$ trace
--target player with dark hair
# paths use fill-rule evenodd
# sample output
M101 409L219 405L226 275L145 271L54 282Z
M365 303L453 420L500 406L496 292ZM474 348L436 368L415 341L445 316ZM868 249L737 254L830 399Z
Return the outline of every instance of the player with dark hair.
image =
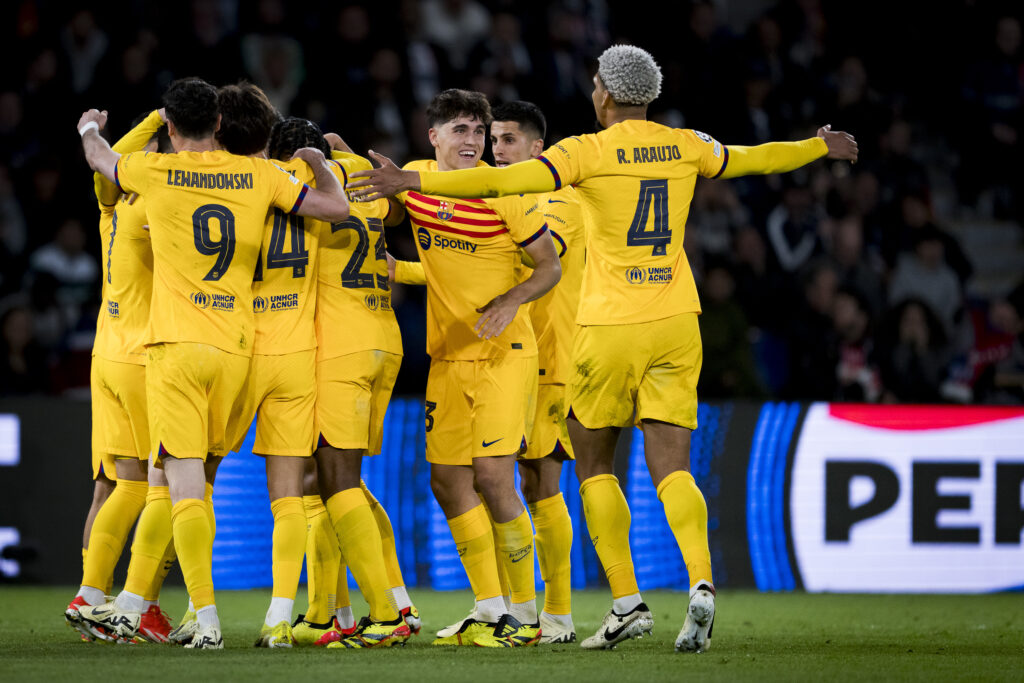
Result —
M273 106L264 92L256 85L244 81L237 84L219 87L217 92L219 109L222 115L221 124L216 133L216 139L221 146L233 154L244 156L257 155L266 155L266 144L270 137L272 128L281 120L281 116Z
M187 647L202 649L223 647L212 582L212 530L203 494L207 479L204 464L209 456L222 456L232 444L234 426L240 417L255 335L251 280L260 252L266 215L272 207L322 220L341 221L349 215L343 190L320 152L308 148L295 153L311 165L319 189L310 188L269 161L218 151L214 135L220 122L216 89L197 78L172 83L165 99L168 130L175 154L118 154L97 134L107 115L93 109L83 114L78 124L88 164L127 192L136 192L146 199L154 256L152 309L160 313L151 317L146 337L147 357L146 380L151 447L170 484L174 544L196 612L198 628ZM140 613L111 604L80 610L88 622L121 634L136 631Z
M570 553L572 542L572 523L560 489L562 465L565 460L574 458L565 420L565 392L585 255L582 218L579 201L574 188L568 187L556 192L540 195L537 199L559 255L562 277L554 289L530 305L528 311L537 339L539 359L538 392L532 430L527 439L527 448L518 458L522 490L536 530L535 540L542 577L545 582L544 609L540 614L541 644L575 642L576 635L571 616L571 584ZM546 121L541 109L529 102L515 101L494 107L490 138L496 166L500 168L536 157L543 151Z
M603 130L596 134L567 138L548 148L539 158L500 169L479 168L441 174L418 168L403 171L373 152L383 168L355 175L367 177L347 186L358 197L420 192L471 197L546 192L573 185L580 195L586 229L587 256L573 352L574 375L569 393L568 420L588 527L611 586L614 602L597 633L582 643L583 648L605 648L650 631L654 622L638 591L629 548L629 510L612 468L619 431L635 420L642 426L648 468L685 561L692 586L685 621L675 644L678 651L701 652L709 647L715 607L704 498L689 471L690 432L697 426L696 386L702 355L697 319L700 309L695 284L681 243L696 177L724 178L789 171L823 157L857 160L857 146L852 136L823 127L813 139L752 147L726 146L700 131L669 128L646 120L647 105L660 93L661 71L649 53L633 46L617 45L602 53L591 99Z
M535 644L541 636L535 602L532 531L528 515L514 487L514 463L530 431L536 397L537 345L528 316L517 314L521 305L540 298L557 283L560 273L557 254L536 201L514 196L503 200L459 201L412 192L400 194L413 225L428 290L428 352L432 358L426 391L427 460L431 463L431 487L446 516L477 601L471 615L439 632L436 645L477 645L499 647ZM411 162L407 168L445 171L478 165L492 111L481 93L449 89L437 95L428 107L429 138L437 160ZM527 281L515 284L519 249L524 249L536 265ZM495 555L495 545L511 589L511 606L503 601Z

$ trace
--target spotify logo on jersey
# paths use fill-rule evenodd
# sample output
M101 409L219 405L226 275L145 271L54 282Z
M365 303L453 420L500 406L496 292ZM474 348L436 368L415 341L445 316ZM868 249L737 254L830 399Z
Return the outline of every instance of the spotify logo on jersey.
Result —
M431 239L429 231L425 227L420 227L417 231L417 237L420 247L424 250L428 250L431 244Z

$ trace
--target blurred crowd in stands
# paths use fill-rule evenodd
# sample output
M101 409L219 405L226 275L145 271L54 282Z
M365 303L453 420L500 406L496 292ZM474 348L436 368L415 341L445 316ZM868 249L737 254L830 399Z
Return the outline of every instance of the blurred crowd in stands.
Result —
M1024 177L1017 164L1024 149L1024 58L1021 3L954 1L918 3L764 0L670 3L600 0L382 0L371 3L291 3L284 0L194 0L178 3L78 3L14 0L3 5L0 90L0 394L88 392L90 351L100 297L98 214L74 125L84 108L109 109L108 137L120 137L136 115L159 106L161 92L173 78L196 75L219 85L245 78L261 86L283 114L308 117L342 136L357 152L372 148L400 163L434 155L426 137L425 104L447 86L481 90L495 103L523 98L541 105L549 120L548 142L595 129L589 94L597 55L610 44L627 41L650 50L664 71L663 93L650 109L651 118L671 126L698 128L731 145L806 138L824 123L857 135L861 161L856 165L821 162L791 175L698 183L686 232L686 247L702 294L703 398L768 398L903 402L1020 403L1024 401ZM396 286L395 301L405 341L406 359L397 392L421 393L426 375L423 292ZM389 233L389 247L399 257L416 258L407 227Z

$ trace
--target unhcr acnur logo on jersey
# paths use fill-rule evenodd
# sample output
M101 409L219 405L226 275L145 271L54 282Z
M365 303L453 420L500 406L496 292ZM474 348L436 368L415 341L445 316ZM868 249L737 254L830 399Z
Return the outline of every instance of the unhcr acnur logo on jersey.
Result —
M253 301L253 309L255 313L261 313L266 311L268 306L267 301L264 297L260 296L256 296Z
M210 296L206 293L197 291L191 294L190 298L194 305L201 309L205 309L209 307L210 303Z
M647 273L643 268L635 266L626 270L626 279L631 284L643 284L647 278Z

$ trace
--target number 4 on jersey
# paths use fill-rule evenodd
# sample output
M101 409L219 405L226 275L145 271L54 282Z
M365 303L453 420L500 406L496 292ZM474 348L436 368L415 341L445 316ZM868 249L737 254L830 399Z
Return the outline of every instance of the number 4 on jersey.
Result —
M274 222L268 247L266 268L270 269L277 268L292 268L292 278L304 278L309 256L309 252L305 245L305 234L303 217L293 214L286 214L279 209L274 209ZM263 281L263 271L262 260L258 260L254 281ZM285 251L286 243L290 245L290 250Z
M668 181L665 179L641 180L639 195L635 213L627 234L626 246L652 246L652 256L666 255L666 246L671 242L671 229L668 224ZM652 206L653 208L653 223L651 231L647 229Z

